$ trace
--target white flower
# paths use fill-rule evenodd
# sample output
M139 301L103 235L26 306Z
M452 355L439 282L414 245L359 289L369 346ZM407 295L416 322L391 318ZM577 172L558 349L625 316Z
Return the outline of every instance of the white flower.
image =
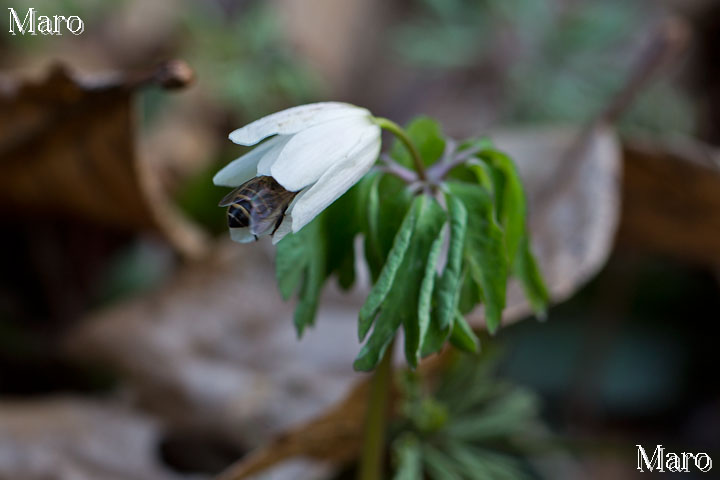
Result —
M228 164L214 176L213 181L218 186L237 187L257 176L270 176L286 190L298 193L288 207L284 217L272 238L275 244L288 233L298 231L351 187L370 169L379 155L381 140L381 128L374 123L372 115L368 110L349 104L333 102L325 102L298 106L269 115L232 132L228 137L235 143L248 146L254 145L267 137L271 137L253 150ZM250 227L230 229L232 240L243 243L253 241L256 237ZM270 230L258 234L271 234Z

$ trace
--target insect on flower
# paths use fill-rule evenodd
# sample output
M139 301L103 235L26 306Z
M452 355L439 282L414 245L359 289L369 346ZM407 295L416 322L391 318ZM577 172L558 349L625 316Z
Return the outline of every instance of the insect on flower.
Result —
M255 238L272 230L270 234L274 234L281 222L289 204L297 194L297 192L288 192L271 177L267 176L260 176L251 179L232 191L218 203L220 207L228 206L227 215L229 228L244 228L248 227Z
M251 146L267 139L250 152L231 162L216 174L213 181L216 185L231 187L235 189L220 202L220 206L228 206L228 224L232 239L245 244L265 235L272 235L274 244L290 232L297 232L356 183L373 165L379 154L381 142L381 130L368 110L349 104L333 102L324 102L295 107L266 116L230 133L230 140L241 145Z

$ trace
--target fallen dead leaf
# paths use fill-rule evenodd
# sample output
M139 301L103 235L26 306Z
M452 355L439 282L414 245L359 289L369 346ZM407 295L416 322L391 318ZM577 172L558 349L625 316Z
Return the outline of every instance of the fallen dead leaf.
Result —
M79 79L62 66L54 66L43 80L34 81L5 80L0 91L0 204L7 215L36 218L40 224L45 216L57 217L64 215L83 218L99 224L121 229L153 229L159 231L181 252L192 257L201 256L205 248L205 234L180 214L167 198L148 165L153 159L139 157L136 151L136 130L133 98L138 89L151 84L172 88L180 88L192 81L192 70L181 61L167 62L149 74L113 76L101 79Z
M624 150L624 171L622 220L617 240L626 247L659 253L705 265L720 265L720 152L708 145L686 139L671 141L656 139L645 139L626 143Z
M567 299L599 271L611 253L620 216L621 148L615 133L609 128L597 127L582 138L579 129L555 127L500 131L490 135L496 146L510 155L515 161L526 190L530 215L529 224L532 237L532 246L549 290L552 303L558 303ZM528 316L531 310L517 281L511 281L508 287L507 307L502 321L506 324ZM482 323L482 316L478 313L473 318L476 323Z
M34 401L4 401L0 403L0 478L20 480L78 480L93 479L116 480L200 480L200 476L190 476L177 474L161 463L156 453L163 432L157 421L113 404L69 397L59 397Z

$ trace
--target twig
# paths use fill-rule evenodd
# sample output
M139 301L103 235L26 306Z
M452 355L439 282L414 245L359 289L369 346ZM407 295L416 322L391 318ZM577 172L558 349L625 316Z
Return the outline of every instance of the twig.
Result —
M637 96L648 84L658 72L676 58L687 47L691 35L688 25L678 17L671 17L664 21L659 27L650 44L640 57L631 72L629 78L622 89L614 95L611 101L598 116L595 121L613 125L627 111Z

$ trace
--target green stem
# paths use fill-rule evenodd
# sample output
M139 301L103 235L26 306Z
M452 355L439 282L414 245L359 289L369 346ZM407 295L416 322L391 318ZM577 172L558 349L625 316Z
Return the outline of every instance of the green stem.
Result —
M371 382L365 424L365 431L357 479L362 480L378 480L382 479L383 461L385 446L385 435L387 427L388 411L392 378L392 363L394 339L387 349L380 363L374 373Z
M382 128L390 132L394 135L405 145L409 152L413 161L416 170L421 181L426 181L425 167L420 154L417 148L407 134L405 130L396 123L388 119L380 117L375 117L375 123Z

